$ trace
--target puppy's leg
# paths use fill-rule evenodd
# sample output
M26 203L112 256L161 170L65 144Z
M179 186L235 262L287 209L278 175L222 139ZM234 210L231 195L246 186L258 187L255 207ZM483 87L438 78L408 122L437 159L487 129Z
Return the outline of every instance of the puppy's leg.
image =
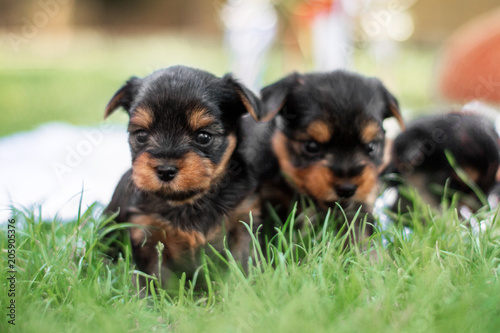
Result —
M200 249L206 245L207 241L205 236L200 231L192 230L184 230L171 224L170 222L151 215L134 216L131 220L132 223L143 226L140 228L132 228L130 232L133 256L138 269L150 275L155 276L159 279L162 287L167 289L171 286L175 286L177 282L174 278L176 273L185 272L189 279L200 265Z
M252 227L251 231L254 235L261 224L261 201L257 195L252 195L243 202L231 215L228 219L226 225L229 249L233 257L236 261L240 262L245 272L248 272L248 262L251 257L253 261L260 259L255 257L253 251L251 251L252 237L247 227L243 223L243 222ZM260 247L262 243L258 234L259 244L255 245ZM251 213L252 218L250 221L250 214Z

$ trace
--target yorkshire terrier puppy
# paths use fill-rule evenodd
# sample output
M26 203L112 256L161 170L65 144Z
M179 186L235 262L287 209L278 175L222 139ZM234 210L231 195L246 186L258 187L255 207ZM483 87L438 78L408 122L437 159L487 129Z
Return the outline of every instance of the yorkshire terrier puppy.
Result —
M390 93L378 79L365 77L352 73L338 70L326 73L302 74L294 73L262 89L261 93L265 111L260 118L261 123L248 118L245 123L248 159L255 165L260 181L259 193L263 202L270 203L283 221L290 212L290 203L298 199L298 195L305 195L312 200L317 209L324 213L329 209L339 205L348 213L356 212L361 206L364 213L370 213L379 192L379 173L384 168L385 132L383 126L384 118L393 117L404 127L396 98ZM357 228L357 238L361 239L372 233L372 227L368 225Z
M262 111L261 102L253 93L229 75L220 78L201 70L179 66L159 70L144 78L133 77L112 97L105 111L105 118L121 106L130 116L128 127L130 148L132 157L132 168L123 175L105 212L109 215L119 211L115 222L129 222L141 227L130 229L133 258L139 270L152 275L161 275L164 283L173 272L186 272L188 278L199 266L200 251L209 244L222 252L224 237L233 256L245 266L249 256L250 235L239 219L249 222L249 211L254 213L254 226L258 225L259 201L251 196L257 183L250 167L240 152L240 118L248 112L257 117ZM157 246L159 242L163 244L160 264Z
M409 185L416 188L424 201L435 207L441 203L444 195L448 195L448 199L455 194L461 196L460 201L474 211L483 205L477 194L477 190L481 191L486 196L496 184L495 180L500 161L499 150L499 138L492 123L480 115L456 112L442 115L425 117L411 122L406 130L395 138L392 154L391 171L400 175L404 184ZM463 171L462 175L459 174L459 169Z

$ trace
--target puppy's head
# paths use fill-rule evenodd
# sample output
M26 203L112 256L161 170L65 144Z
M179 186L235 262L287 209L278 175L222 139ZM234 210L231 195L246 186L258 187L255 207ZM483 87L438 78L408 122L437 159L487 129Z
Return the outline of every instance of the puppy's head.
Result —
M403 125L397 102L378 79L368 78L342 71L336 71L323 74L293 74L263 89L261 95L267 111L261 116L265 121L276 115L277 129L273 135L272 145L283 173L299 191L313 197L322 207L330 207L337 201L346 208L352 201L372 205L376 197L378 170L383 158L385 134L382 124L386 117L395 117Z
M123 107L128 113L130 117L128 128L133 167L132 179L135 186L141 190L159 195L173 202L181 203L191 201L206 192L224 176L231 157L238 143L237 135L239 118L246 113L257 114L261 112L260 102L252 92L237 82L229 75L219 78L200 70L179 66L159 70L142 79L135 77L131 78L111 99L105 111L105 118L119 107Z
M452 191L447 191L449 195L457 192L477 197L470 185L475 183L483 193L487 194L495 186L497 173L500 164L499 147L499 138L492 123L478 114L454 113L420 118L409 124L407 130L396 137L392 153L392 162L397 172L403 175L410 185L416 186L424 198L431 203L436 205L440 203L444 193L440 191L433 191L432 187L444 188L446 183ZM463 173L459 175L458 169L462 169Z

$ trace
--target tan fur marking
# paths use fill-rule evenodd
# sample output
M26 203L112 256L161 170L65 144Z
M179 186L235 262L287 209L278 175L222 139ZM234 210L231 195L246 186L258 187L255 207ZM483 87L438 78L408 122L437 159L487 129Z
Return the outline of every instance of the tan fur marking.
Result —
M406 130L405 129L405 126L404 121L401 114L399 109L395 104L391 104L390 106L390 110L393 116L395 117L399 124L402 131Z
M125 92L123 91L122 91L116 95L108 104L105 110L104 120L105 119L118 107L118 105L123 97L123 96Z
M476 169L472 167L463 167L463 170L467 173L471 180L473 180L476 184L480 179L481 175L479 171Z
M130 125L135 125L142 128L146 129L150 128L153 123L154 120L153 115L149 110L145 108L139 107L134 112L130 120Z
M309 136L316 141L321 143L325 143L329 141L331 138L332 133L328 125L328 124L323 121L319 120L316 120L309 125L306 131Z
M175 191L187 191L194 188L206 190L210 187L211 179L214 172L214 166L208 159L204 158L193 152L189 152L184 155L178 166L179 170L179 173L172 183L172 189Z
M219 163L216 167L215 169L214 176L213 174L214 181L218 181L222 175L223 175L227 168L227 165L236 147L237 140L235 136L235 135L232 134L228 136L228 145Z
M189 254L194 255L195 251L206 244L206 240L202 233L195 231L184 231L171 225L167 225L164 229L166 234L165 244L174 259L178 259L182 257L184 253L188 252Z
M266 115L258 121L263 122L268 122L271 120L281 111L285 104L285 101L283 101L278 107L273 110L268 111Z
M336 180L329 168L321 162L318 162L304 169L298 169L295 174L294 180L301 179L303 180L302 187L306 189L308 194L309 194L319 201L333 201L338 199L333 189L333 185Z
M139 246L145 239L145 235L146 235L143 229L141 228L130 228L130 232L131 244L134 246ZM136 223L134 224L138 224L140 223Z
M281 168L286 174L292 174L294 169L289 159L289 155L288 150L286 146L286 143L288 140L284 134L280 131L276 131L271 138L271 142L273 150L277 158Z
M174 226L169 222L150 215L139 215L132 218L131 222L138 225L147 226L147 231L137 228L131 229L131 236L133 241L141 243L145 241L145 247L155 248L158 242L162 242L165 246L163 261L171 259L177 260L185 258L186 256L194 258L197 250L206 244L206 240L203 234L198 231L185 231ZM146 236L146 242L144 239Z
M141 153L136 159L133 164L132 180L137 187L142 190L151 191L159 191L162 187L162 182L157 178L155 169L158 165L158 162L148 153Z
M357 201L369 204L372 207L377 197L378 187L378 173L376 168L372 164L368 164L363 170L362 174L352 179L354 183L358 186L354 199Z
M378 173L379 175L390 165L392 157L393 141L393 140L386 138L385 139L384 149L383 153L382 162L380 166L378 168Z
M332 185L335 181L334 177L328 167L321 161L318 162L306 168L300 169L296 168L292 165L286 145L287 138L282 132L278 131L272 137L273 149L278 159L281 169L291 181L293 186L302 193L306 193L321 201L333 201L337 199L336 194L334 193Z
M259 118L255 110L250 103L244 94L244 93L238 90L238 95L240 96L240 100L241 100L244 106L250 115L257 121L259 121Z
M363 129L361 131L361 138L364 143L369 143L379 137L381 132L381 129L378 123L374 122L369 122L369 123L365 125Z
M209 114L208 114L206 110L202 109L196 109L191 111L191 113L189 117L189 124L192 129L196 131L197 130L205 127L215 122L215 118Z

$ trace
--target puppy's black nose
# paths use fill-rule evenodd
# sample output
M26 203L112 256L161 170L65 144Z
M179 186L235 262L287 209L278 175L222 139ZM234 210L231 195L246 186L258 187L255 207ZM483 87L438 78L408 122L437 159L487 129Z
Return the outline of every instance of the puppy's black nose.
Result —
M156 168L156 170L157 174L160 179L165 182L169 182L175 178L177 173L178 173L178 169L175 166L171 165L161 165Z
M366 166L366 164L357 164L359 165L345 166L341 166L333 165L335 166L330 166L331 171L332 170L336 177L343 178L347 178L359 176L362 173Z
M357 189L357 186L353 184L341 184L335 186L335 190L338 196L340 197L347 198L352 197L355 193Z

